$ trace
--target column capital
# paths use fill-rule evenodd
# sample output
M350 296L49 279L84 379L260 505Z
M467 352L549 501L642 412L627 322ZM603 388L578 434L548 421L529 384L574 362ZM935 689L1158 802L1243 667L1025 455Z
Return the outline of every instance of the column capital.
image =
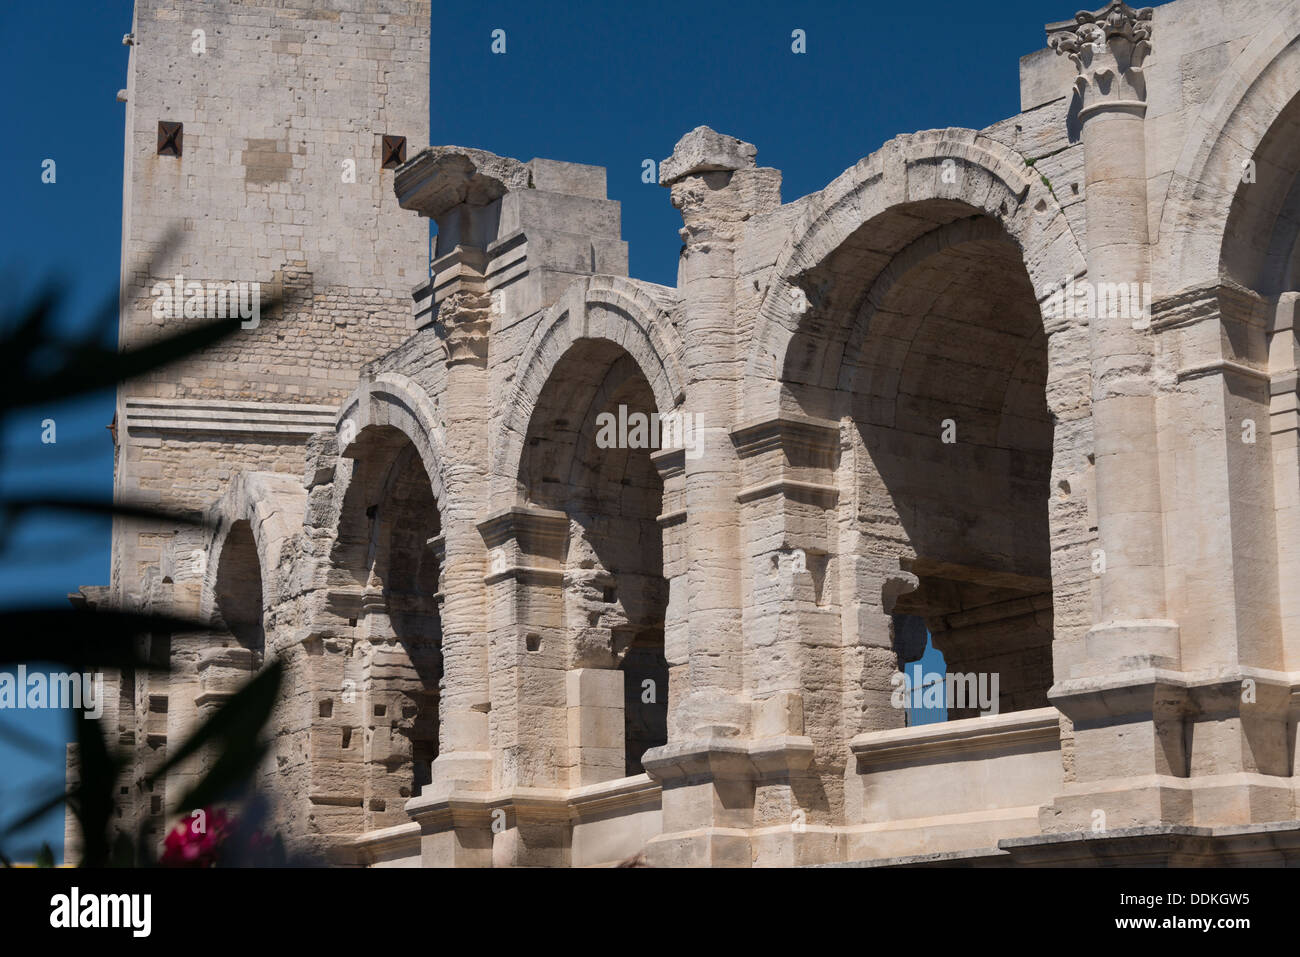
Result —
M1149 7L1135 9L1120 0L1115 0L1098 11L1079 11L1073 20L1047 25L1048 45L1058 53L1068 55L1080 72L1075 84L1081 99L1081 119L1103 110L1145 113L1146 90L1142 65L1151 48L1153 10Z

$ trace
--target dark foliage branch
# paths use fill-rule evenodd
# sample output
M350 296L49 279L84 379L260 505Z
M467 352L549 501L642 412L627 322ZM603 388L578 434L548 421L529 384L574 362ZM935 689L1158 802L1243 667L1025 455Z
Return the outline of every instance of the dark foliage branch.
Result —
M123 301L119 295L96 308L84 334L73 337L60 336L53 327L64 294L51 286L27 304L0 318L0 418L19 410L99 392L182 359L220 341L241 327L239 317L209 322L121 351L105 343L101 331L115 327ZM51 606L0 609L0 666L47 661L81 671L97 668L167 670L167 664L150 661L141 654L141 635L213 632L211 623L139 610ZM152 784L180 761L207 747L217 748L211 767L181 800L175 810L190 810L239 795L267 751L259 736L271 712L282 678L281 664L273 662L196 729L146 780ZM82 839L83 867L153 861L146 834L125 849L111 839L121 778L128 766L125 756L111 751L99 722L79 710L75 713L78 772L76 786L43 796L0 833L1 846L17 832L64 804L77 820ZM112 516L121 519L194 525L202 521L192 513L132 503L38 496L0 498L0 550L18 517L41 510ZM46 751L39 741L8 727L0 735L27 750ZM11 866L11 857L0 848L0 865Z

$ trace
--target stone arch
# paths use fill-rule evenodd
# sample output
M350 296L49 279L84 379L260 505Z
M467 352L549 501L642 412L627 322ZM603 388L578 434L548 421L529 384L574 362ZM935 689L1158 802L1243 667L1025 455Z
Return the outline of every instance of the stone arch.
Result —
M972 130L937 130L896 138L813 196L777 263L760 308L747 361L743 413L751 421L788 415L841 426L833 480L839 496L825 575L856 618L855 635L845 647L844 724L854 731L891 718L874 651L890 644L890 614L925 618L953 669L972 674L1010 671L997 694L1002 711L1044 706L1059 642L1081 638L1089 623L1086 513L1080 505L1091 472L1087 322L1060 317L1046 306L1064 283L1086 274L1086 260L1049 183L1016 152ZM941 453L939 405L961 403L961 445L955 457ZM1028 546L1005 532L1032 520ZM988 356L954 355L958 338ZM979 495L966 495L967 479L989 486ZM963 384L977 397L964 401L952 392ZM1079 493L1049 496L1050 486Z
M1236 535L1246 537L1255 553L1276 555L1277 577L1252 567L1250 591L1223 592L1219 605L1233 608L1237 629L1251 635L1253 651L1266 666L1279 667L1300 660L1300 599L1290 587L1300 565L1300 511L1295 504L1300 463L1294 443L1297 305L1300 300L1300 7L1292 4L1269 23L1234 60L1191 125L1164 201L1160 234L1166 319L1160 325L1187 367L1220 369L1223 375L1204 379L1181 373L1177 389L1169 398L1172 420L1190 410L1219 409L1225 431L1230 437L1246 423L1258 424L1259 436L1248 445L1229 440L1227 494L1213 486ZM1188 320L1217 323L1221 330L1214 336L1183 333ZM1182 630L1185 666L1191 648L1198 648L1195 619ZM1206 496L1190 481L1179 482L1194 505ZM1208 600L1203 588L1195 601Z
M561 300L545 312L516 362L517 376L493 450L494 501L515 503L521 492L517 480L525 439L534 409L557 364L576 342L604 340L623 349L637 365L653 392L657 410L662 416L679 407L685 397L685 379L681 370L682 345L669 317L674 291L647 283L615 277L597 276L585 283L575 283Z
M432 398L417 382L399 373L387 372L362 381L341 407L336 423L340 457L351 458L355 456L355 445L363 430L371 426L388 426L403 434L416 448L431 485L434 499L441 511L447 508L444 444L444 430L439 412L437 398Z
M852 309L894 254L936 227L980 214L997 220L1018 248L1025 268L1041 302L1062 281L1085 274L1087 264L1062 210L1050 188L1019 154L974 130L945 129L900 136L853 166L814 197L774 267L772 282L764 294L747 359L743 418L755 418L791 410L782 389L796 338L830 308ZM874 267L836 286L835 261L839 256L874 255ZM838 369L837 356L820 353L803 357L807 369ZM805 312L796 311L797 289L809 303ZM834 377L820 386L831 391L837 384ZM1060 327L1047 325L1049 335Z
M644 751L667 743L668 673L664 644L668 591L660 517L664 501L663 479L652 453L660 446L646 423L678 408L683 387L665 313L630 284L609 285L581 291L582 300L562 302L540 327L522 359L521 392L510 412L527 411L527 418L514 427L521 433L517 453L509 453L498 467L509 468L519 508L559 523L553 557L556 573L526 604L536 613L539 635L545 619L554 635L537 660L563 675L568 689L567 772L570 784L587 784L641 773ZM626 442L608 443L606 413L630 424ZM557 747L563 732L543 746Z
M1170 295L1216 286L1224 277L1224 246L1232 208L1249 184L1243 182L1243 163L1254 157L1267 137L1300 96L1300 7L1293 4L1278 14L1233 61L1209 99L1192 122L1165 195L1157 242L1167 252L1154 258L1162 294Z
M306 503L306 492L297 477L265 472L240 472L233 478L222 497L209 511L210 522L214 530L205 552L203 583L200 600L200 614L207 620L220 613L221 569L231 561L246 563L250 557L257 563L263 616L272 608L279 595L281 554L300 526Z
M1051 682L1053 645L1049 485L1053 463L1055 423L1047 405L1048 347L1040 307L1015 245L998 222L987 216L958 219L929 231L892 256L852 318L830 407L813 411L852 423L843 440L853 452L838 478L848 500L871 502L865 510L850 506L840 516L848 533L839 543L845 554L873 556L856 569L852 587L865 598L881 591L881 611L921 619L952 674L999 675L999 684L985 688L1000 711L1045 707ZM880 587L873 580L882 568L911 573L914 588ZM948 702L948 718L974 716L976 707ZM810 401L803 384L786 383L792 397L803 406Z
M378 414L362 417L351 408L344 423L367 422L354 436L344 427L346 465L339 470L336 517L327 562L333 645L313 655L310 666L333 677L323 687L352 689L339 700L323 694L315 721L322 727L341 734L342 752L359 750L359 758L349 763L344 776L362 800L363 827L374 828L404 822L403 805L431 781L431 766L439 751L441 733L442 633L442 518L446 505L437 498L421 444L392 420L408 425L405 402L394 402L390 393L376 389Z

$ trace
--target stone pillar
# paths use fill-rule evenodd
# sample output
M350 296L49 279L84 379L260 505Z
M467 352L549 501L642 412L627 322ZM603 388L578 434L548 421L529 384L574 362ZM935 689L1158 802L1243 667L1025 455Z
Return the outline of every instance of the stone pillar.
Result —
M735 416L744 358L735 338L734 250L754 189L756 147L701 127L684 136L660 167L660 184L671 188L672 204L683 214L682 248L677 285L686 308L681 336L692 345L685 355L687 381L686 412L694 416L696 449L684 462L685 533L689 658L675 710L669 716L670 738L717 727L723 735L744 734L749 723L740 700L743 644L741 629L741 555L738 506L734 494L739 482L738 461L728 435Z
M1287 771L1286 726L1288 688L1282 679L1271 556L1261 564L1252 551L1273 551L1270 474L1257 449L1240 441L1243 420L1264 420L1267 406L1266 358L1250 343L1263 341L1263 320L1251 298L1219 288L1184 293L1150 307L1144 61L1151 44L1151 14L1114 1L1096 13L1081 13L1049 42L1076 63L1085 172L1089 309L1097 519L1101 556L1093 625L1070 675L1059 676L1050 699L1074 723L1074 781L1042 814L1043 830L1106 830L1146 824L1244 824L1290 817L1290 788L1277 786ZM1173 386L1157 394L1156 362Z
M1135 314L1131 294L1124 309L1096 291L1110 288L1140 295L1149 276L1145 142L1146 92L1142 66L1151 45L1151 14L1115 1L1096 13L1081 12L1073 22L1051 26L1050 46L1072 58L1078 70L1076 100L1083 144L1087 223L1088 296L1096 493L1101 575L1094 596L1093 624L1071 675L1058 675L1049 697L1075 724L1075 786L1042 814L1044 831L1082 829L1095 825L1098 810L1109 816L1108 827L1183 818L1181 792L1170 792L1164 780L1180 774L1184 762L1179 695L1161 684L1150 668L1179 668L1178 626L1167 618L1161 497L1149 315ZM1157 783L1120 794L1107 788L1104 781L1119 775Z
M685 412L693 416L695 442L682 461L683 524L674 539L681 544L685 569L685 595L672 583L666 650L672 672L668 746L647 752L642 765L664 785L664 834L648 845L647 853L654 863L749 866L751 860L748 831L753 821L753 769L746 742L752 732L752 706L744 690L743 587L743 540L736 492L741 483L739 461L731 440L744 364L744 349L736 334L735 251L748 218L780 206L778 171L755 168L756 147L700 126L682 138L660 168L660 183L668 188L684 222L678 286L684 304L683 339L691 343L685 357L687 382ZM685 625L675 616L685 610ZM678 643L685 631L685 649Z
M798 761L767 761L756 784L754 862L788 866L808 860L835 859L831 807L839 807L845 761L841 720L841 626L838 589L837 528L839 425L834 421L789 415L743 424L731 433L742 467L742 487L735 496L741 504L745 560L749 575L743 611L746 693L754 701L753 745L780 751L797 742ZM819 744L816 769L809 769L814 740Z
M477 524L488 509L488 423L491 417L489 354L493 309L487 278L488 258L484 250L495 237L500 198L513 186L527 185L528 172L519 162L474 151L426 149L400 169L393 182L402 208L415 210L438 223L437 244L431 270L432 325L443 342L446 383L440 406L443 415L445 465L442 534L439 543L443 676L440 703L439 754L433 765L432 790L484 790L490 786L492 763L488 732L489 692L485 573L486 554Z
M492 514L478 526L490 557L486 582L490 597L491 741L495 756L492 785L495 792L511 792L568 789L571 779L569 652L565 634L563 585L569 521L564 512L528 506L514 506ZM494 866L540 865L553 866L567 864L568 822L515 801L493 828L492 859Z
M1087 299L1098 306L1089 319L1092 360L1092 401L1100 546L1106 560L1083 669L1090 676L1115 670L1123 659L1177 668L1179 657L1177 625L1166 617L1161 493L1157 447L1150 315L1138 314L1131 294L1149 287L1149 250L1144 121L1146 109L1142 64L1150 48L1151 10L1138 12L1119 2L1095 14L1078 14L1078 22L1051 37L1050 45L1076 62L1086 194L1088 282L1095 294ZM1127 295L1126 305L1104 293L1112 288Z
M482 425L489 419L487 356L488 306L486 293L461 292L440 303L438 314L446 345L446 390L442 405L445 427L445 503L439 503L443 510L440 575L443 676L440 703L439 754L433 765L432 783L436 786L488 787L492 764L488 736L489 688L486 634L485 551L476 523L487 507L486 485L487 431Z
M1300 670L1300 589L1286 583L1300 582L1300 427L1300 391L1297 371L1300 366L1300 292L1286 292L1281 295L1271 318L1269 348L1270 396L1270 435L1274 469L1274 496L1277 534L1280 622L1287 670Z

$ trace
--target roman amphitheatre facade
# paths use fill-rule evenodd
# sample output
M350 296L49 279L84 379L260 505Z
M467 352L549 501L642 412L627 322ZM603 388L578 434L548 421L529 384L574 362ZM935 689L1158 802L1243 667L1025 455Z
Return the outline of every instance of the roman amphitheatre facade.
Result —
M1118 2L1046 27L1043 48L1020 60L1021 112L984 130L936 129L895 137L813 194L783 202L780 171L759 165L755 146L703 127L686 133L656 171L683 224L676 286L634 280L603 168L428 143L429 3L137 2L126 101L123 344L135 344L199 318L159 313L159 296L247 281L276 306L218 347L119 389L115 489L123 499L178 505L209 517L206 527L116 526L110 586L82 589L75 601L215 618L224 633L151 635L148 651L171 671L114 675L106 719L144 770L273 657L287 669L257 785L290 849L315 860L373 866L591 866L640 857L653 866L771 866L900 862L980 864L1284 862L1300 850L1295 731L1300 708L1300 511L1296 327L1300 280L1300 9L1292 0L1182 0L1139 11ZM927 631L950 671L993 690L936 723L910 725L895 679ZM173 798L204 765L200 756L154 787L125 794L121 828L162 836Z

